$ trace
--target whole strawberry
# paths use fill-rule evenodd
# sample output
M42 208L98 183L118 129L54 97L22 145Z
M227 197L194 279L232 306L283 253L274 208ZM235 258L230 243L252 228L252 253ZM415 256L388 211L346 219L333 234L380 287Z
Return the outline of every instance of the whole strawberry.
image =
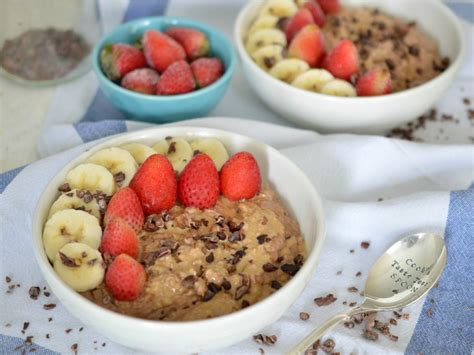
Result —
M214 206L219 196L219 176L214 163L208 155L200 153L193 157L191 161L186 166L179 176L178 185L178 198L186 207L196 207L201 209L210 208Z
M220 185L222 194L226 197L231 200L249 199L255 196L259 192L261 185L261 175L259 166L256 160L251 153L243 151L235 154L224 164L220 172Z
M294 37L289 46L289 57L296 58L306 61L311 67L317 67L325 53L324 40L321 30L316 24L310 24L301 29Z
M131 71L138 68L142 68L146 66L146 61L142 52L138 49L128 44L110 44L103 47L100 56L100 62L102 69L107 77L112 80L118 80Z
M187 93L194 90L196 85L193 76L190 66L185 60L180 60L175 62L168 67L162 75L157 85L157 95L169 95L182 94Z
M353 42L347 39L344 39L335 46L325 58L322 64L322 67L330 72L334 76L339 79L348 80L355 74L359 71L359 62L357 49Z
M194 76L195 81L198 87L202 88L207 86L213 83L219 79L223 75L224 71L224 67L221 61L217 58L200 58L191 63L191 69Z
M144 221L144 215L139 198L133 189L126 187L117 191L112 197L107 207L104 218L104 224L107 225L112 220L118 218L126 222L135 232L139 232L142 228Z
M132 301L137 299L144 289L146 278L145 270L141 264L127 254L121 254L116 257L108 268L105 277L105 284L107 289L114 298L115 300L122 301Z
M121 82L121 86L129 90L145 94L156 94L156 86L158 82L159 78L158 73L154 70L150 68L139 68L141 69L136 69L128 73L122 78Z
M180 44L166 34L156 30L148 30L143 34L142 41L143 51L149 66L155 69L160 73L164 72L169 65L179 60L185 59L186 55L184 50Z
M100 250L102 253L106 253L112 256L116 256L122 254L126 254L134 258L138 257L138 238L135 232L126 222L119 218L115 218L108 223L104 231L100 246Z
M176 204L177 184L174 170L171 164L165 156L160 154L154 154L147 158L142 164L129 184L130 188L134 190L140 200L143 210L146 215L155 214L171 208Z
M356 90L358 96L372 96L383 95L388 94L392 92L392 82L390 72L386 69L375 68L370 70L358 79L356 83Z
M296 34L300 30L307 25L315 23L312 15L310 11L305 8L301 8L294 14L286 24L284 31L288 42L290 42Z
M209 49L210 45L207 37L204 33L198 30L192 28L178 27L173 27L166 30L165 33L171 37L179 43L184 49L189 60L193 60L197 58L205 56L209 53Z

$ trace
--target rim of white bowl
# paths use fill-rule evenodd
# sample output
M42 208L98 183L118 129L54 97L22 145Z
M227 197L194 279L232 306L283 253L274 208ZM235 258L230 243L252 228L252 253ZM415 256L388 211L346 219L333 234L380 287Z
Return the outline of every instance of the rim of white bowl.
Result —
M321 197L316 189L309 179L295 163L271 146L265 143L247 136L223 130L209 128L189 126L169 126L163 127L151 128L115 135L106 140L83 152L59 170L45 187L38 201L33 218L32 235L34 253L38 264L43 273L47 273L56 281L62 292L67 293L73 303L81 303L84 307L108 317L110 321L126 321L131 325L151 327L165 327L172 330L192 330L199 326L202 327L236 321L240 318L253 313L256 308L260 308L279 296L279 292L288 289L287 285L292 285L299 281L298 275L303 275L302 271L317 267L321 250L325 241L326 231L325 219ZM83 161L85 157L100 149L114 145L124 144L126 139L142 140L154 134L163 135L158 132L171 129L181 131L190 131L197 136L230 136L261 145L287 162L299 176L299 182L305 185L307 193L311 195L311 199L317 207L316 216L318 220L315 245L310 251L308 257L298 273L279 290L258 302L243 309L224 315L208 319L188 321L173 321L151 320L125 315L102 307L84 297L64 283L55 272L48 260L42 245L42 230L45 222L40 213L40 206L50 198L49 190L57 192L57 185L55 179L66 171Z
M418 86L386 95L372 96L341 97L330 95L321 94L316 92L312 92L292 86L271 76L258 66L250 57L244 48L242 34L244 19L248 16L250 11L260 0L250 0L240 11L234 24L234 29L233 33L239 57L249 65L256 69L260 70L273 84L289 90L294 90L300 94L312 98L317 97L324 100L333 101L338 104L345 102L365 104L368 102L385 101L404 97L428 90L449 75L454 75L459 69L465 57L466 45L466 39L460 21L456 16L445 4L440 1L425 1L426 3L439 9L454 28L460 44L460 48L454 60L452 60L448 68L439 75L432 79Z

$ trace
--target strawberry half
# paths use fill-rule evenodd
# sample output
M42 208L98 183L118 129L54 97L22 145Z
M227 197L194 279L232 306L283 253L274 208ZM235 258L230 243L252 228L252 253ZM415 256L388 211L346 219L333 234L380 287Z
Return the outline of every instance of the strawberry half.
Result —
M220 183L222 194L226 197L231 200L249 199L255 196L259 192L261 185L261 173L257 162L251 153L243 151L235 154L224 164L220 172Z
M126 74L137 68L142 68L146 66L146 61L142 52L138 49L128 44L110 44L103 47L100 56L100 63L103 71L108 78L115 81L121 78Z
M214 206L219 196L219 176L214 163L208 155L201 153L199 153L189 162L179 176L178 185L178 198L186 207L196 207L201 209L210 208Z
M127 254L121 254L116 257L108 268L105 277L105 284L107 289L114 298L119 301L132 301L138 298L144 289L146 278L145 270L141 264Z
M390 72L386 69L375 68L370 70L358 79L356 85L357 96L372 96L383 95L388 94L392 92L392 82Z
M179 60L185 59L186 55L184 50L181 45L172 38L162 32L155 30L148 30L143 34L142 41L143 51L149 66L155 69L160 73L164 72L169 65Z
M112 220L116 218L124 220L135 232L139 232L142 228L144 221L144 215L140 201L135 191L128 186L117 191L112 197L108 205L104 218L104 224L107 225Z
M317 0L319 4L323 11L327 14L333 14L339 12L341 6L339 2L339 0Z
M306 8L302 8L296 12L290 19L285 26L284 31L288 42L290 42L296 34L300 30L307 25L315 23L313 17L310 11Z
M289 48L289 57L297 58L305 61L312 67L317 67L325 53L324 40L321 30L316 24L311 24L306 26L298 32L291 42Z
M206 56L209 52L210 45L207 36L202 32L198 30L192 28L176 27L166 29L165 33L171 37L179 43L184 49L189 60L193 60L200 57Z
M350 80L351 76L355 74L359 71L359 61L357 49L353 42L347 39L344 39L336 45L326 57L323 62L322 67L327 70L333 75L337 78L345 80Z
M129 185L136 193L141 203L143 210L146 215L155 214L171 208L176 204L177 185L175 173L171 164L165 156L160 154L154 154L147 158L140 167L131 181Z
M180 60L175 62L168 67L162 75L157 85L157 94L162 95L169 95L182 94L190 92L194 90L196 86L191 68L189 64L184 60Z
M191 69L195 79L197 86L201 88L209 85L216 81L223 75L224 71L224 67L221 61L217 58L199 58L191 63Z
M325 24L325 14L316 0L309 0L303 4L302 8L308 9L311 14L315 23L322 28Z
M128 73L122 78L121 82L121 86L129 90L145 94L156 94L156 88L159 78L158 73L154 70L150 68L139 68L141 69L136 69Z
M104 231L100 246L100 250L102 253L106 253L112 256L116 256L122 254L126 254L134 258L138 257L138 238L135 232L126 222L119 218L116 218L111 221L107 225Z

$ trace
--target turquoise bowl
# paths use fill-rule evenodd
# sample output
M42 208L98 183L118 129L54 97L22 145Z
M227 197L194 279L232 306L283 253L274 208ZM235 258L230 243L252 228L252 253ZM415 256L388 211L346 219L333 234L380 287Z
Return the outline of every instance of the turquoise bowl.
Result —
M233 46L227 38L216 29L201 23L184 18L174 17L150 17L128 22L119 26L109 33L102 37L100 41L95 45L92 56L93 69L99 81L100 87L105 95L116 108L125 115L126 119L158 123L164 123L205 116L217 105L224 95L228 87L235 68L236 58ZM162 31L175 26L195 28L205 33L209 39L211 55L217 57L223 62L225 69L224 75L214 83L207 87L185 94L162 96L141 94L123 88L106 77L102 71L100 64L100 52L104 45L111 43L126 43L133 44L140 38L146 30L153 29Z

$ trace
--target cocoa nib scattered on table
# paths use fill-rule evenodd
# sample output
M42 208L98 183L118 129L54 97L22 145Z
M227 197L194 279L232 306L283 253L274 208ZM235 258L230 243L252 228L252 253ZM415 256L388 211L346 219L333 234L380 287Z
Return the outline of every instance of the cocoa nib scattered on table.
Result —
M46 310L50 310L55 308L56 306L56 304L52 303L48 304L44 304L43 307Z
M301 312L300 311L299 316L300 319L305 321L309 319L310 317L310 315L306 312Z
M271 345L275 344L277 342L277 338L276 335L272 335L270 336L262 334L258 334L253 336L253 340L258 343L260 344Z
M334 349L336 344L334 340L330 338L328 338L322 343L320 343L320 348L326 353L331 353Z
M29 295L31 299L36 300L37 300L39 295L40 295L41 291L40 287L36 286L31 286L29 290Z
M328 305L336 301L337 299L333 294L329 294L323 297L319 297L314 299L314 303L318 306L323 306Z
M370 242L366 241L362 241L364 242L361 242L361 248L366 249L368 249L370 245Z

